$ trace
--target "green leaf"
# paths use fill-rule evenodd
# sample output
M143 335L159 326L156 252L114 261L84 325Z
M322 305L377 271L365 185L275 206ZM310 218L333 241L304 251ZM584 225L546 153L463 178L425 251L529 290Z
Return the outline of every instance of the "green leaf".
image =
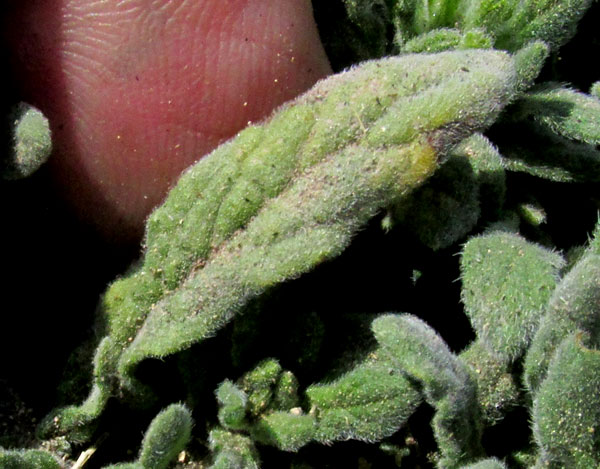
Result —
M397 0L378 1L366 0L345 0L349 14L371 50L375 50L377 45L385 50L387 41L384 32L389 28L395 28L394 42L401 49L413 40L440 44L457 41L448 34L439 32L454 27L466 35L475 30L483 31L483 35L491 38L495 48L514 52L534 41L546 42L555 51L574 35L578 23L592 3L591 0L529 0L525 1L511 0L416 0L409 2ZM420 47L417 51L427 51ZM424 34L430 35L426 40Z
M504 204L506 191L506 177L504 168L502 164L502 158L498 151L490 141L484 136L480 134L474 134L474 135L462 141L453 151L453 155L460 155L468 158L475 176L478 182L479 202L481 213L482 220L493 219L497 219Z
M518 129L514 126L502 126L502 132L506 135L512 135L509 141L496 140L503 156L503 165L509 171L526 173L541 178L559 182L590 182L594 183L600 181L600 153L594 145L571 141L552 132L529 125L520 125Z
M37 432L40 438L47 439L53 436L63 436L68 433L70 441L77 443L89 441L96 429L97 420L105 406L111 394L111 386L115 380L112 369L118 357L119 348L115 346L112 338L107 336L99 344L94 357L94 379L90 393L84 402L78 406L73 405L55 409L44 418L38 427Z
M214 455L213 460L213 464L209 467L212 469L260 469L260 460L256 449L250 437L220 429L213 429L209 435L209 446Z
M598 222L596 225L591 239L589 243L588 250L589 253L593 254L600 255L600 218Z
M163 469L167 467L185 447L189 441L191 436L191 431L193 423L190 411L184 406L180 404L173 404L160 412L152 421L144 437L139 456L139 462L142 467L157 469Z
M547 372L550 361L556 349L565 337L579 330L584 331L589 337L590 344L600 345L600 255L596 254L591 250L583 256L563 278L550 298L547 313L544 317L528 351L525 362L525 381L529 390L534 393L545 377Z
M266 359L257 365L254 369L243 376L239 381L239 385L248 397L248 412L255 417L261 414L269 407L274 396L274 391L279 381L283 369L275 359Z
M136 279L125 299L119 284L105 299L115 336L127 346L120 358L120 372L125 377L141 359L173 353L215 333L250 299L276 283L293 278L337 254L348 244L354 232L379 210L424 180L435 168L436 150L442 150L459 137L489 122L510 95L513 77L509 60L496 52L468 51L428 56L415 56L370 63L326 81L295 103L285 108L260 130L251 128L192 168L149 221L147 258L143 268L130 279ZM236 163L241 156L260 171L238 170L235 184L224 165ZM224 177L233 188L214 193L202 189L204 183L220 185ZM265 133L250 156L245 154L250 137ZM167 287L159 301L153 293ZM453 121L451 132L442 126ZM247 198L259 201L248 207ZM154 286L146 292L147 281ZM175 228L182 219L181 229Z
M345 48L356 49L359 60L384 56L388 50L387 32L389 24L391 20L391 12L389 8L390 0L343 0L346 8L348 17L353 28L337 39L342 40L345 44Z
M507 466L496 458L490 458L488 459L482 460L476 463L467 465L462 467L461 469L506 469Z
M518 76L518 86L519 90L524 91L531 87L543 68L542 67L550 52L549 46L544 41L533 41L516 51L514 55L515 65Z
M316 440L325 443L341 440L354 439L366 441L377 441L392 434L402 427L420 404L423 399L409 381L384 358L375 353L370 360L359 364L346 374L332 382L312 385L306 391L311 411L317 421Z
M512 363L524 353L534 334L545 311L546 306L558 282L559 271L564 265L564 260L557 254L532 243L517 235L503 232L494 232L486 235L470 239L464 248L461 260L461 268L463 285L461 295L466 311L479 339L501 362Z
M465 350L458 357L471 367L476 378L478 391L477 398L482 411L485 426L491 426L503 420L507 413L515 408L520 402L521 395L520 391L521 387L520 379L512 373L510 365L493 354L489 350L480 340L476 340Z
M30 176L42 166L50 156L52 149L52 143L50 127L47 119L40 110L26 103L20 103L11 110L8 117L11 137L10 148L5 161L1 161L1 174L4 179L18 179Z
M577 24L592 3L590 0L530 0L526 1L508 0L463 0L458 8L463 14L462 23L464 28L471 28L478 27L483 28L495 38L495 48L512 51L516 51L528 43L537 40L543 41L550 45L553 50L557 49L575 34Z
M255 441L275 446L280 449L286 451L296 451L314 439L316 431L317 425L314 417L310 415L305 415L288 412L271 412L258 420L253 426L251 430L251 435Z
M412 315L382 315L374 321L372 327L376 338L386 355L397 371L407 376L410 380L419 383L426 401L437 410L432 423L436 439L441 455L438 465L442 467L457 467L482 454L481 439L482 428L480 410L477 404L477 386L467 366L451 352L441 338L424 322Z
M246 417L248 398L247 394L229 380L224 380L219 386L216 392L217 399L220 406L218 416L220 424L227 429L234 430L240 430L246 428L248 424Z
M504 156L503 163L507 170L523 172L555 181L566 182L576 181L593 182L600 180L600 151L596 148L600 140L600 102L597 98L551 84L545 84L523 95L510 108L498 129L497 133L500 137L497 141Z
M228 430L248 432L254 441L275 446L286 451L294 451L314 439L315 420L313 416L303 415L298 403L297 389L299 384L293 374L282 370L277 360L267 359L258 364L254 369L247 373L234 384L227 379L219 385L216 393L219 404L218 421Z
M492 47L493 40L481 29L476 29L468 31L464 33L458 29L444 28L439 28L423 33L406 42L401 48L401 53L420 53L424 52L428 53L439 52L446 50L481 49L488 49Z
M600 99L554 84L545 84L523 95L511 109L510 119L516 121L533 121L538 125L568 139L595 145L600 144Z
M463 237L474 227L480 217L479 198L479 185L469 160L466 156L454 151L449 159L439 171L425 184L408 197L400 201L394 208L393 216L403 229L411 232L425 245L434 250L444 249Z
M422 401L419 394L400 372L395 371L389 360L381 359L381 352L375 351L344 375L331 382L314 384L306 390L308 413L298 406L296 378L289 372L284 372L277 367L278 377L267 371L275 361L267 359L237 381L237 386L228 381L222 383L216 393L220 404L219 418L223 426L248 433L254 441L274 446L285 451L295 451L313 440L328 444L337 440L356 439L368 441L376 441L392 434L402 426ZM250 411L244 400L246 393L261 398L255 402L254 410ZM223 417L235 416L227 419Z
M549 365L547 375L536 392L532 412L534 436L541 449L540 457L538 467L586 469L600 466L600 456L598 449L600 442L600 350L587 348L584 344L581 333L569 335L558 347Z
M437 168L454 144L492 122L515 91L516 75L511 57L496 51L469 50L429 55L415 55L369 62L320 82L309 92L283 107L263 124L248 128L189 169L148 221L144 258L137 270L112 285L103 299L103 311L108 323L109 343L95 369L95 389L103 398L95 401L100 406L85 416L96 415L118 385L138 394L146 391L132 375L137 365L146 358L170 356L215 334L252 300L277 284L293 279L341 253L370 218L424 182Z
M48 452L40 450L6 450L0 447L0 467L3 469L61 469L60 463Z

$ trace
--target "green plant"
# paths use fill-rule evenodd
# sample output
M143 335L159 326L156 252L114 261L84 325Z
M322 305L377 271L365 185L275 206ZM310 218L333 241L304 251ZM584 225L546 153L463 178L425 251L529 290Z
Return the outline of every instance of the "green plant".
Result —
M120 468L141 469L146 468L165 469L187 445L191 437L192 419L189 411L185 406L178 404L172 404L157 415L152 421L143 439L137 462L117 464L108 467L115 469Z
M590 2L413 2L348 0L341 28L356 33L348 46L360 59L395 52L398 56L367 61L323 81L258 125L251 126L188 170L148 220L142 260L109 286L100 303L91 391L83 404L58 407L39 425L40 440L64 438L78 449L97 438L110 415L111 402L142 412L182 398L203 421L193 429L206 448L190 443L191 467L252 468L277 464L315 465L321 446L352 439L369 443L358 448L374 460L409 467L417 462L445 468L561 467L585 468L600 465L599 436L600 226L599 222L600 114L596 83L588 94L539 78L545 60L572 37ZM402 299L424 288L431 297L442 287L422 287L453 257L460 276L459 293L469 325L457 345L452 343L453 319L447 328L439 327L440 316L451 315L453 304L439 304L433 314L407 302L392 313L376 306L376 295L366 296L371 308L363 314L326 307L294 314L277 310L279 297L293 296L295 284L306 297L312 290L302 280L334 265L368 233L377 240L392 239L399 261L397 287L387 296ZM138 461L112 467L166 467L191 439L191 416L185 406L173 404L155 418L144 438ZM557 212L557 192L582 214L583 231L594 231L586 243L576 236L561 240L567 230L553 222ZM531 413L531 435L526 416L519 421L522 442L504 450L493 449L486 437L520 412ZM44 452L2 451L5 461L41 458L35 467L58 463ZM164 383L152 382L145 370L160 361L170 371ZM359 250L386 255L367 242ZM357 269L352 274L363 279L374 273ZM342 46L324 37L333 51Z

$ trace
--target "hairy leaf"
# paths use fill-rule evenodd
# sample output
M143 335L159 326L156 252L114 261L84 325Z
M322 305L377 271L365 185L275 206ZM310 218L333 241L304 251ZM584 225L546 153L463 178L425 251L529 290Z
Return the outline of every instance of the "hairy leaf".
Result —
M145 390L132 376L136 365L146 358L171 355L215 334L254 298L281 282L291 280L341 253L354 235L369 219L419 185L435 171L455 143L491 123L516 90L517 76L511 57L501 52L477 50L410 56L373 61L318 83L312 90L281 109L262 125L250 127L189 169L148 221L145 255L140 267L127 277L112 284L104 298L103 306L107 321L108 344L96 365L96 392L106 399L115 383L137 393ZM92 407L80 421L92 418L99 410Z
M480 409L474 404L477 400L477 385L465 363L453 354L442 339L425 323L416 317L408 315L385 315L378 318L373 322L373 332L388 358L397 370L419 384L426 401L437 410L432 424L441 455L438 467L458 468L462 464L482 454L481 437L482 431Z
M478 337L487 348L502 361L511 363L523 354L536 330L558 281L559 271L564 264L563 259L557 254L532 243L517 235L501 232L494 232L483 236L473 238L465 245L462 256L461 267L463 284L462 299L466 311Z
M539 467L548 467L552 468L567 467L578 469L597 467L600 463L598 448L600 441L598 430L600 426L600 350L587 348L583 343L581 334L572 334L560 344L549 365L547 375L536 392L533 407L533 427L535 438L541 449Z

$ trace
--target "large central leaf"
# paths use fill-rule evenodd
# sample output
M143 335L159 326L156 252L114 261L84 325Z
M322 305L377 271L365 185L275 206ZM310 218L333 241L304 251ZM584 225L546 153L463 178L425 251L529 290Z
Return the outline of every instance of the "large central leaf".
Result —
M474 50L427 55L411 55L369 62L318 83L311 91L278 110L267 122L249 128L189 169L148 221L145 256L139 268L129 276L114 283L104 298L103 307L108 323L107 334L96 355L95 390L81 408L71 408L79 425L95 418L118 384L134 392L141 389L131 375L137 364L148 357L163 357L184 349L214 334L251 300L278 283L292 279L343 252L356 232L373 216L425 181L434 172L454 144L491 123L520 84L512 57L497 51ZM69 417L57 425L69 427Z

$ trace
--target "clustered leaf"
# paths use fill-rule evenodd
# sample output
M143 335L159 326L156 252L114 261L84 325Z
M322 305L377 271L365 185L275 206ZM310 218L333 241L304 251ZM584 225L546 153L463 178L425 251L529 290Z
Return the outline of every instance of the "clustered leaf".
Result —
M51 428L70 432L74 423L93 421L117 385L138 393L145 391L133 377L134 368L146 358L167 356L215 334L253 298L285 280L292 279L342 252L354 235L372 217L422 183L434 171L456 142L490 123L515 91L516 73L509 55L493 51L465 51L426 56L417 55L369 62L323 81L293 103L283 107L265 124L248 128L190 169L148 221L144 262L133 274L113 284L102 301L109 329L96 354L95 385L89 400L78 409L68 408L66 414L75 413L74 419L60 414L50 420Z
M191 444L192 418L187 405L171 404L155 417L144 436L136 461L108 466L112 468L167 468L187 445L195 446L194 462L200 467L258 469L269 448L301 454L317 446L349 440L366 441L401 467L421 450L411 434L424 425L432 428L426 463L440 468L475 469L598 467L600 461L600 224L597 220L600 165L600 102L597 81L586 94L556 82L536 83L545 60L573 35L578 22L590 5L590 0L468 0L452 1L344 0L347 16L340 30L353 31L348 46L359 56L377 57L393 51L399 56L367 61L318 83L312 90L279 108L267 121L247 128L185 172L166 200L148 219L142 260L125 276L113 282L101 300L91 393L83 403L55 409L40 424L39 435L79 447L97 437L110 402L154 409L165 399L143 378L152 363L176 361L188 402L201 402L203 422ZM288 347L298 349L295 361L262 352L263 307L298 278L339 256L372 219L394 238L404 266L395 274L412 287L397 289L411 313L368 311L360 324L362 341L349 333L337 367L330 362L332 330L349 318L318 310L305 311L286 326L300 325ZM435 328L456 305L436 305L436 311L411 311L412 296L439 271L427 265L427 258L439 259L444 250L459 254L455 303L461 302L473 335L456 346L453 317L447 330ZM596 223L588 243L564 247L552 236L557 212L548 195L579 191L568 209L584 202L594 208L585 229ZM486 436L518 408L529 413L531 427L516 450L489 453ZM51 145L47 122L35 112L20 139L27 144L21 173L30 173ZM48 451L0 449L0 467L55 469L62 464ZM232 364L212 360L212 346L226 348ZM434 411L424 424L413 419L427 408Z
M218 388L217 397L221 405L219 413L221 425L231 430L245 430L255 441L276 446L286 451L294 451L312 441L328 443L338 440L355 439L367 441L378 441L400 429L424 399L438 410L433 423L441 454L439 463L440 467L459 467L461 463L471 460L482 452L479 407L471 405L476 393L476 385L466 364L451 353L443 341L428 325L412 315L385 315L376 319L371 326L380 346L362 362L333 382L315 384L306 389L308 413L299 407L270 411L268 401L264 402L263 415L253 414L246 404L248 398L237 386L226 380ZM261 373L264 363L239 380L242 383ZM242 415L245 411L247 416L235 420L232 427L221 415ZM230 432L231 438L239 438Z
M374 320L373 330L377 339L398 369L420 384L425 400L437 410L432 423L435 435L441 454L438 463L439 467L457 467L482 453L480 409L472 404L476 400L477 386L465 364L452 354L445 343L429 326L419 319L410 315L399 316L387 315Z
M571 269L558 284L549 301L546 314L543 318L526 357L526 373L525 377L528 388L532 391L536 390L545 378L549 364L557 347L567 336L581 330L590 338L586 341L593 347L598 347L600 338L600 256L590 250Z
M0 466L4 469L61 469L61 466L59 462L51 453L40 450L5 450L0 447Z
M543 41L556 50L574 35L577 23L591 5L590 0L531 0L527 1L499 0L482 2L477 0L403 2L398 0L344 0L350 18L367 40L377 44L385 43L385 26L392 26L395 32L394 43L400 52L433 52L450 48L481 48L493 46L498 49L517 51L528 43L537 40Z

